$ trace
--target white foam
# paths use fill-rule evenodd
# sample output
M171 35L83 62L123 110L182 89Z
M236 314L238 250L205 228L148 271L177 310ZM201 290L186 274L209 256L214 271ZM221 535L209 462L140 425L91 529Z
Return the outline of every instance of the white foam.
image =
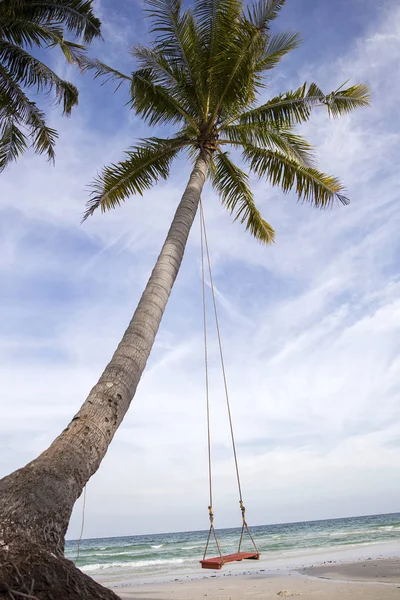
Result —
M95 571L112 569L121 568L137 568L150 567L162 565L173 565L185 563L184 559L161 559L159 560L151 560L119 562L96 564L84 565L79 568L83 571Z

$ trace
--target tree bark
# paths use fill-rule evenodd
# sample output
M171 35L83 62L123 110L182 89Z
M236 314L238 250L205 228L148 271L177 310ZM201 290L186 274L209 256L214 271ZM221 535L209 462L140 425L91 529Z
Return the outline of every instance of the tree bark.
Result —
M42 600L59 599L110 599L116 596L79 571L72 563L64 558L64 540L73 507L88 480L97 470L113 437L132 401L155 339L168 299L180 267L189 233L196 214L209 163L209 152L203 151L199 155L159 256L133 317L114 355L79 411L66 428L40 456L24 467L0 480L0 597L20 599L22 594Z

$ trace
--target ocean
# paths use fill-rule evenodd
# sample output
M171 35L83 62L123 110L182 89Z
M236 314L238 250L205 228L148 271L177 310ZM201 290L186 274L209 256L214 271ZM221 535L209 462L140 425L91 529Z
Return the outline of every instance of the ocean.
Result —
M79 558L77 558L77 541L66 541L65 556L75 562L80 569L101 582L111 585L120 585L151 580L162 581L214 573L210 571L202 571L198 561L202 559L207 535L206 531L194 531L163 534L144 535L109 538L83 539L80 544ZM326 559L349 555L348 550L362 552L365 557L371 549L378 544L383 547L391 542L390 548L395 547L400 553L400 513L308 522L256 526L251 529L262 557L262 564L277 568L291 563L300 565L307 561L307 557ZM227 554L237 551L240 529L220 529L218 535L222 551ZM259 561L246 561L229 565L229 573L238 565L242 570L261 565ZM211 545L208 556L217 556L216 548ZM242 550L251 549L250 543L245 539Z

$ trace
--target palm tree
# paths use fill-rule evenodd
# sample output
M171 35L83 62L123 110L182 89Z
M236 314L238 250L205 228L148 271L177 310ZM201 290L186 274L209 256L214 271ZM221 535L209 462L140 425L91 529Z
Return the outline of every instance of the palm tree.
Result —
M324 209L336 202L347 204L342 184L335 178L325 175L315 168L311 146L293 130L295 125L308 120L314 107L324 105L333 117L368 104L368 89L364 84L324 94L316 84L305 85L257 105L256 101L265 81L264 76L290 51L297 47L300 38L294 33L272 34L269 27L286 0L258 0L252 7L245 9L241 0L196 0L194 10L182 10L180 0L146 0L155 38L151 47L135 46L133 52L139 67L129 77L97 61L82 60L82 68L95 70L95 75L115 78L120 83L126 81L130 86L132 108L151 125L176 125L177 132L171 137L146 139L129 149L123 162L105 168L93 185L93 192L84 218L99 208L104 211L116 207L132 194L142 194L160 178L167 178L173 159L185 150L194 164L189 180L154 268L135 313L113 357L81 408L66 428L46 451L26 466L0 481L0 581L6 580L8 587L39 598L115 598L113 594L94 583L63 558L64 538L73 506L87 481L98 468L116 431L129 407L144 369L183 256L190 229L196 214L204 182L208 176L226 208L257 239L266 244L273 242L274 232L258 210L248 183L248 174L233 162L227 148L239 150L249 170L287 192L295 190L299 199ZM67 595L66 581L70 582Z
M27 94L29 89L37 93L52 93L57 104L62 104L64 115L69 115L72 109L78 102L78 90L73 84L60 78L54 71L29 52L35 48L50 48L59 47L69 63L76 63L84 51L85 46L67 40L63 37L67 33L87 44L95 37L100 37L100 21L95 16L92 9L92 0L1 0L0 5L0 172L26 150L29 142L37 154L46 154L49 161L54 161L57 131L46 125L45 114Z

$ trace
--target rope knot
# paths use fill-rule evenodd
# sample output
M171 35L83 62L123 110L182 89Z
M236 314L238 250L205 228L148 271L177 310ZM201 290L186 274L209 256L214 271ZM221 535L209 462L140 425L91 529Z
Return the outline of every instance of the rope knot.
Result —
M244 505L242 500L239 501L240 507L240 508L242 515L243 524L246 526L247 526L246 519L245 515L246 509Z
M208 506L209 515L210 523L213 524L214 517L213 512L212 506Z

